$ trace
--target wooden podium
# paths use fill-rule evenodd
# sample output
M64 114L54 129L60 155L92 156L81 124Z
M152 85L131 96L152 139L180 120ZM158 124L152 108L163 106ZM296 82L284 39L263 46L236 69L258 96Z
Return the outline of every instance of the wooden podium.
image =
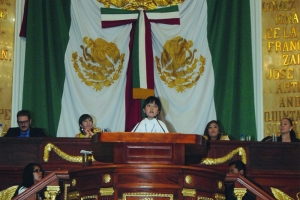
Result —
M206 141L202 136L193 134L163 133L148 133L126 132L117 132L111 133L103 132L95 135L92 139L92 145L93 155L96 160L101 162L118 164L141 163L171 164L178 164L182 165L187 164L195 164L200 163L202 157L206 152Z
M190 164L200 163L202 157L206 150L206 141L202 136L193 134L155 133L134 133L130 132L112 133L104 133L97 133L92 139L92 145L93 155L96 160L105 163L103 166L91 166L76 170L69 171L71 185L68 192L68 199L104 199L102 200L123 199L131 200L146 199L156 200L165 199L197 199L201 198L206 199L215 198L224 199L224 184L225 174L220 172L205 168L188 166Z

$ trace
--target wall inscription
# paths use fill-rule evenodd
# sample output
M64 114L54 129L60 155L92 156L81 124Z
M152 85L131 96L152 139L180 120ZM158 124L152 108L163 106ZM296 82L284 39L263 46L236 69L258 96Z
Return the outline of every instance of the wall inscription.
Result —
M297 132L297 137L300 138L300 71L300 4L300 0L262 0L262 35L263 83L263 98L264 120L264 136L270 135L273 133L280 134L279 127L280 119L284 117L292 118L294 125L293 129Z

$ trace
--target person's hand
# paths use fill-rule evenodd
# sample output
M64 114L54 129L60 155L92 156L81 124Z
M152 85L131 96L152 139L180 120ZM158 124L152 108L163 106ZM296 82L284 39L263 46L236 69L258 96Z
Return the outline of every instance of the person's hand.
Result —
M94 134L90 129L86 129L84 130L85 136L85 138L89 138L93 136Z

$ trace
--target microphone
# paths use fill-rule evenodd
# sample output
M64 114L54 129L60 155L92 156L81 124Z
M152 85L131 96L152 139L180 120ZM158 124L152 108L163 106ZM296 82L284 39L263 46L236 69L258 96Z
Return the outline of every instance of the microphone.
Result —
M155 118L160 126L164 132L165 134L165 131L159 122L157 118Z
M136 125L135 129L131 132L135 132L135 131L138 127L140 125L141 121Z

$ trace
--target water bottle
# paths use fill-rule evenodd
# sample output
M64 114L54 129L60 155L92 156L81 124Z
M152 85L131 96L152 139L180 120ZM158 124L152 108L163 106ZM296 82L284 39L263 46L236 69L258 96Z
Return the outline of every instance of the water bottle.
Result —
M276 133L273 132L272 135L272 142L277 142L277 137Z
M244 134L241 134L240 139L240 141L245 141L245 137Z
M4 136L2 135L3 133L3 128L1 123L0 126L0 137Z

